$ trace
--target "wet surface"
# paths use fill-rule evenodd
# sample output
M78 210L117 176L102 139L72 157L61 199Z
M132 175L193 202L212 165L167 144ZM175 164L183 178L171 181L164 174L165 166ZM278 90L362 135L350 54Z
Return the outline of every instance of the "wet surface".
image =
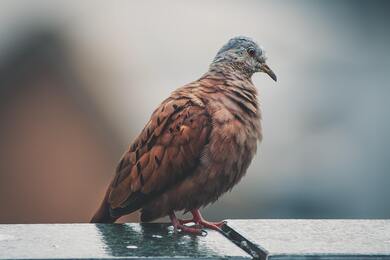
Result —
M278 220L228 220L224 231L230 234L231 239L243 248L249 253L254 254L260 259L315 259L319 260L324 259L330 260L337 259L390 259L390 220L286 220L280 219Z
M280 259L325 259L329 260L340 259L390 259L390 220L229 220L223 228L225 236L217 232L209 230L206 237L178 233L176 235L168 224L64 224L0 225L0 259L114 259L119 258L126 259L143 258L154 259L159 258L174 259L266 259L271 260Z
M77 258L90 259L133 258L162 258L191 259L195 258L220 259L252 259L249 255L218 232L208 230L208 235L204 237L184 234L176 234L170 229L168 224L156 224L60 224L0 225L0 259L73 259Z

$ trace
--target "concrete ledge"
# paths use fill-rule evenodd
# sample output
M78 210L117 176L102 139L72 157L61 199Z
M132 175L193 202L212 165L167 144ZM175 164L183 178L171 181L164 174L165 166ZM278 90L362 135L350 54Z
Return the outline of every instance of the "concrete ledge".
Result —
M206 237L183 234L174 234L167 224L62 224L0 225L0 259L147 259L238 259L242 260L259 259L345 259L390 259L390 220L228 220L221 233L210 231Z
M281 220L227 220L228 225L224 227L224 231L235 243L243 248L249 253L260 259L345 259L390 259L390 220Z

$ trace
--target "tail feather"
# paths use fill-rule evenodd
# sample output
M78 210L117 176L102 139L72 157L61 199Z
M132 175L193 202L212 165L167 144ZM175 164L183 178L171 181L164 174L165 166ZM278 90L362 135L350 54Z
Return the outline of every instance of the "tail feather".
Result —
M108 202L108 198L110 193L110 189L109 187L102 202L99 208L94 215L90 221L90 223L113 223L120 217L113 217L110 213L110 206Z

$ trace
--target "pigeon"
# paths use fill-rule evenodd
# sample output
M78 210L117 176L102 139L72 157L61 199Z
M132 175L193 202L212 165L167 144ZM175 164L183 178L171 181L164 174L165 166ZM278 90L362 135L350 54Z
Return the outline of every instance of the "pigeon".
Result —
M244 176L257 150L257 143L262 140L261 113L257 98L257 91L251 79L252 75L257 72L264 72L277 82L277 77L267 64L264 49L249 37L239 36L231 39L218 51L207 72L199 79L177 89L157 107L146 125L124 154L118 164L115 175L108 188L100 207L92 218L90 223L114 223L119 217L141 209L141 222L149 222L161 217L169 216L175 231L197 234L203 234L204 229L220 230L225 222L209 222L202 217L199 208L214 202L223 194L232 189ZM175 216L176 211L191 212L193 219L180 219Z

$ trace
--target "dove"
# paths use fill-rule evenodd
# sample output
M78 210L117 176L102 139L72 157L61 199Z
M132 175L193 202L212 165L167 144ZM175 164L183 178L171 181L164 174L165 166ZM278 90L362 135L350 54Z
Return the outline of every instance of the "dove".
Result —
M261 113L258 102L258 92L251 79L255 72L264 72L277 82L277 77L267 64L264 49L249 37L239 36L231 39L218 51L207 72L197 80L177 89L158 106L143 129L120 159L113 178L99 208L91 220L92 223L112 223L122 216L140 210L140 218L142 222L149 222L161 217L169 216L175 231L200 234L206 229L220 230L224 222L209 222L202 217L199 209L216 201L220 196L233 188L244 176L256 152L258 143L262 141ZM193 219L178 219L174 213L179 211L191 212Z

